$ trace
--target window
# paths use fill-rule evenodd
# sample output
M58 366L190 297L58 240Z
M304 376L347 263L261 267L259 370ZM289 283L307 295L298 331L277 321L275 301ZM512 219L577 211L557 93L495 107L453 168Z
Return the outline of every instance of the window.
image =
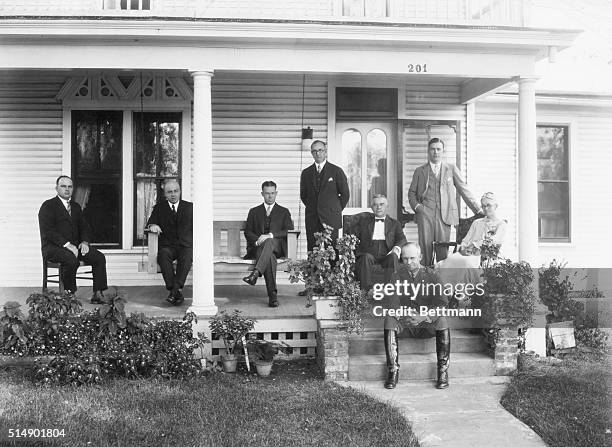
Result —
M538 184L538 233L540 241L565 242L570 241L570 210L569 187L569 127L556 125L537 125Z
M365 133L365 151L362 147L363 143L362 131L356 128L349 128L343 132L341 141L343 160L342 166L348 178L350 194L348 208L369 208L372 198L376 194L387 194L387 151L388 145L386 132L380 128L364 125L360 125L361 130Z
M336 90L336 117L337 121L364 121L393 120L397 118L397 89L376 88L338 87Z
M181 162L180 158L181 144L180 140L182 115L180 112L174 113L145 113L133 113L134 133L134 193L135 197L134 228L134 240L136 244L144 242L144 229L153 207L156 202L163 199L161 187L163 182L167 179L177 179L180 183Z
M117 10L151 10L151 0L104 0L104 9Z
M121 195L122 171L122 111L72 111L72 144L73 170L72 175L75 184L74 199L83 209L84 216L92 228L92 244L105 248L121 248L121 209L122 199Z

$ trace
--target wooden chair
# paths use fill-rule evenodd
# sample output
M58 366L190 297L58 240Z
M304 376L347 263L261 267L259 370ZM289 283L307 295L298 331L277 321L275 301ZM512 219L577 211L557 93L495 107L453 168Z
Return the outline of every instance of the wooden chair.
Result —
M58 284L60 294L64 292L64 284L62 279L63 275L63 268L59 262L54 262L43 259L43 266L42 270L43 274L42 279L42 292L46 291L48 283ZM76 279L80 279L93 281L93 271L90 269L89 271L81 272L81 275L91 275L89 276L79 276L78 269ZM79 261L79 268L89 265L83 261ZM57 269L57 274L49 274L48 269Z
M485 216L480 214L476 214L471 217L467 218L459 218L459 224L456 228L456 240L447 242L433 241L432 244L433 249L432 266L437 262L436 255L436 247L445 247L450 250L450 247L454 247L453 253L456 253L460 244L467 234L471 226L474 221Z

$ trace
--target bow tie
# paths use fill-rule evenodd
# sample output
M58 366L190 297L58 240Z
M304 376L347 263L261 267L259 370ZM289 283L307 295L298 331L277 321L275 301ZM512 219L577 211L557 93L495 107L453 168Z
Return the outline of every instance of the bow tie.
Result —
M383 218L375 218L375 222L384 222L385 219Z

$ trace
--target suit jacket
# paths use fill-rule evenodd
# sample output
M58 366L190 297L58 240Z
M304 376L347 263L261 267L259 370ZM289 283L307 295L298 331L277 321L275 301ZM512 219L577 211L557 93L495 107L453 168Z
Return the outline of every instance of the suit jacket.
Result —
M342 227L342 211L346 206L348 202L350 194L347 179L343 170L339 167L327 161L321 173L321 185L319 191L317 191L316 184L316 168L314 163L303 170L301 174L300 187L300 197L305 207L305 219L308 227L315 226L317 217L323 223L325 223L337 229Z
M188 247L193 247L193 204L188 201L180 200L178 206L176 220L167 200L164 200L156 204L148 221L147 225L155 224L161 227L162 232L159 236L159 247L165 247L173 246Z
M350 232L359 238L359 243L356 249L356 256L366 253L370 253L374 255L374 245L372 240L375 223L375 217L373 213L363 213L362 217L357 220ZM389 251L395 246L401 247L407 243L401 223L387 215L384 222L385 226L385 240Z
M264 203L249 210L246 226L244 234L247 241L247 253L243 259L255 259L257 248L255 244L260 235L265 234L265 227L266 209ZM280 250L279 257L287 257L287 232L294 229L293 222L290 213L288 209L277 204L275 204L271 211L270 220L270 228L268 232L273 234L274 238L279 241Z
M91 239L91 230L83 216L82 210L79 204L71 200L71 214L69 214L60 198L57 196L44 202L41 206L38 215L41 240L41 250L44 258L48 256L52 248L62 247L68 242L78 246L82 241L89 242Z
M442 162L440 170L440 183L441 213L442 221L448 225L458 225L459 221L459 217L458 204L456 198L457 191L475 214L480 210L480 205L469 190L458 168L453 164ZM414 172L408 194L409 204L415 212L418 204L422 204L423 197L429 186L429 175L430 169L429 162L418 167Z

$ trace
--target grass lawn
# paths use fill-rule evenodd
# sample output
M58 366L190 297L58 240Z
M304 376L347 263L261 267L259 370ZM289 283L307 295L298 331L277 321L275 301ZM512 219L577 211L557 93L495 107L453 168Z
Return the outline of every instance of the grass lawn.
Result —
M181 381L153 381L113 380L100 385L80 387L38 387L31 384L26 374L16 370L0 371L0 445L40 445L40 440L29 443L22 438L13 443L8 442L8 428L64 428L65 437L41 445L116 446L314 446L419 446L408 424L396 409L350 389L322 382L317 376L312 361L296 362L277 362L271 377L261 378L243 371L233 375L218 373L196 379Z
M515 416L535 430L550 447L595 447L612 445L612 386L612 374L608 358L578 353L555 365L538 363L527 359L527 366L517 373L513 378L501 400L502 405Z

